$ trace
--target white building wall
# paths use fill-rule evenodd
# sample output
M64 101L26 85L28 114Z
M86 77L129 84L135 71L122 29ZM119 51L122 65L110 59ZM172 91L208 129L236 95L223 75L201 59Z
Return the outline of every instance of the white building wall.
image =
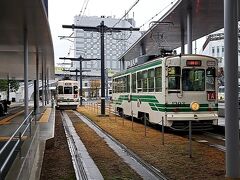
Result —
M203 51L202 54L218 58L218 66L220 67L224 67L224 40L222 39L223 40L214 41L210 41L206 47Z
M224 64L227 63L227 60L224 59L224 39L219 39L221 40L217 40L209 41L209 42L205 48L199 53L201 54L215 57L219 59L218 64L219 67L224 67ZM224 30L222 29L218 31L212 34L223 33L224 33ZM238 54L238 66L240 66L240 54Z

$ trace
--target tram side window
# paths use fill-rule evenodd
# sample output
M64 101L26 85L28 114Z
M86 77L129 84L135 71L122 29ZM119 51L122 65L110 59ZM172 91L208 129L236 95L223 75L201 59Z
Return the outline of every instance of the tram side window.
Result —
M117 86L118 88L117 83L117 79L114 79L113 85L113 89L114 91L112 92L117 93L118 93L118 91Z
M74 94L78 94L78 86L74 86L73 88L74 90Z
M150 69L149 71L148 69L148 92L154 92L154 69Z
M204 91L205 89L205 71L202 69L183 69L182 74L183 87L183 91Z
M120 80L120 88L121 86L120 92L123 93L127 92L127 76L123 76L125 77L121 77Z
M122 79L122 88L123 86L122 91L123 93L127 92L127 77L125 75Z
M155 69L155 92L162 92L162 67L158 67L156 68Z
M142 78L143 85L143 89L142 87L143 91L143 92L147 92L147 85L148 75L148 71L146 70L142 72L142 74L143 80Z
M121 91L121 87L120 78L116 79L116 89L117 93L120 93Z
M127 83L126 91L127 89L127 91L125 92L130 93L130 75L127 75L126 77Z
M171 66L173 67L168 67L168 89L173 90L171 89L177 90L175 89L180 89L180 67L175 67Z
M138 72L137 75L137 92L142 92L142 72Z
M136 74L134 74L136 73L132 74L132 92L135 93L136 93Z
M58 86L58 94L63 94L63 86Z
M64 87L64 94L72 94L72 87Z
M116 92L115 89L115 79L113 79L112 82L112 92L115 93Z
M114 79L113 84L113 92L115 93L119 92L117 90L117 79Z
M215 83L216 71L214 67L209 67L211 68L207 68L206 73L206 89L209 90L215 90Z
M123 77L119 78L119 93L122 93L124 91L123 82L123 78L121 78Z
M123 84L123 78L122 77L118 79L118 84L119 88L118 92L121 93L122 93L124 89Z

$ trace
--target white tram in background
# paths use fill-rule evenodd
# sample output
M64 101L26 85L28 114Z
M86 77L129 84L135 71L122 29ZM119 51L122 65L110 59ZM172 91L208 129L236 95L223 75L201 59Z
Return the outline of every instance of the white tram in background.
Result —
M164 126L170 127L177 130L183 130L187 128L190 120L192 123L192 128L195 130L211 129L213 125L217 124L218 114L217 81L217 66L218 62L216 58L200 55L180 55L178 56L158 57L152 60L146 62L140 65L135 66L113 76L113 93L112 98L115 103L116 110L120 115L133 116L136 118L143 118L144 114L146 114L147 120L151 123L160 124L164 123Z
M69 80L61 80L57 82L57 86L56 91L57 91L56 96L56 107L59 109L77 109L77 108L79 104L79 86L78 81L76 81L68 79Z

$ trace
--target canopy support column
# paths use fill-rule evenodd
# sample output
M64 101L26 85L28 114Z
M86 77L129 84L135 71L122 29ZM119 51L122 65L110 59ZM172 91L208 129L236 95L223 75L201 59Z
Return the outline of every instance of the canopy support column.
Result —
M231 179L234 178L240 178L240 167L239 144L239 131L238 108L238 0L224 0L224 44L225 76L225 132L226 144L225 142L226 148L226 177Z
M27 29L24 29L24 107L25 107L24 111L24 115L25 119L27 117L29 112L28 107L28 36L27 38L28 34Z
M184 36L184 29L181 24L181 54L185 54L185 49Z
M39 114L39 54L37 49L36 58L36 79L34 83L34 103L35 115Z
M189 5L187 15L187 36L188 50L188 54L192 54L192 9L191 5Z

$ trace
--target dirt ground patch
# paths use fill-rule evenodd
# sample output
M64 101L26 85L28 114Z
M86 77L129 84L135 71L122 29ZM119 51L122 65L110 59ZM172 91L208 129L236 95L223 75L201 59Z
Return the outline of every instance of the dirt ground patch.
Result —
M43 180L74 180L76 179L75 174L72 163L71 155L69 151L67 141L62 122L59 111L56 111L55 128L54 146L45 149L43 162L42 167L41 175L40 179Z
M84 114L91 119L95 121L98 125L109 133L119 141L125 145L130 149L137 154L143 159L158 169L163 173L170 179L192 179L196 180L209 179L214 180L225 179L225 162L224 153L216 149L200 143L192 142L192 149L193 155L191 159L188 153L189 151L188 140L182 137L173 134L165 133L164 138L165 142L163 146L161 141L162 135L160 131L148 127L147 130L146 137L144 131L144 125L138 123L134 123L132 131L132 122L127 120L123 120L119 117L115 118L112 114L109 119L109 117L100 117L94 112L92 108L81 107L77 110Z

